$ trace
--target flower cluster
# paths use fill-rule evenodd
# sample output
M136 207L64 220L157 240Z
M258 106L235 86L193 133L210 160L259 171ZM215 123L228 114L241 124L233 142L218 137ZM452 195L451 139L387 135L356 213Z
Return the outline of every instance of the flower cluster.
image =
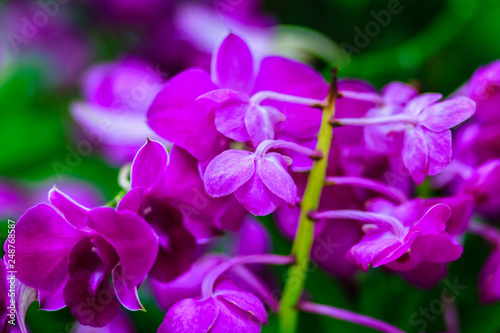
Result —
M126 161L131 149L136 150L134 160L122 168L119 182L123 190L107 206L85 207L55 187L49 193L50 204L40 202L21 216L14 230L17 244L17 279L44 311L68 307L82 327L120 327L120 305L131 311L142 310L140 286L146 284L167 314L158 332L259 332L268 319L267 310L278 312L283 325L293 325L298 310L329 315L388 332L401 331L391 325L347 311L302 301L304 274L293 275L295 269L304 269L311 258L332 275L344 280L351 279L355 273L382 266L421 288L432 287L447 275L447 264L461 257L464 232L481 234L495 248L479 278L480 295L485 302L500 301L500 231L487 223L500 217L500 206L496 191L500 182L500 151L498 147L500 128L500 67L497 62L481 69L454 95L445 99L438 93L420 94L412 85L392 81L380 91L360 79L338 79L334 70L330 84L311 67L296 61L276 56L257 58L242 37L232 33L224 38L213 55L211 73L199 68L187 69L163 83L164 78L151 74L143 104L119 99L145 67L132 59L95 68L85 79L85 102L74 104L72 114L88 131L94 130L103 116L114 120L120 130L102 138L112 161ZM272 254L267 230L254 216L273 215L279 229L295 242L291 256ZM291 265L291 278L286 282L280 305L272 288L276 288L263 264ZM419 190L422 183L445 194L434 198ZM213 253L223 234L230 238L224 245L225 253ZM131 114L124 122L119 118L123 102ZM150 137L139 149L138 141ZM452 129L471 118L456 131Z

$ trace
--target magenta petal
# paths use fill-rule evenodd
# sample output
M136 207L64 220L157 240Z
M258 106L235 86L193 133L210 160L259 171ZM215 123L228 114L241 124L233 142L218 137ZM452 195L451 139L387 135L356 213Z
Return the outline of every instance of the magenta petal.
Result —
M382 92L384 100L387 103L400 105L404 105L413 98L418 95L418 91L411 85L396 81L388 83L383 89Z
M256 296L249 292L236 291L232 290L221 290L216 293L217 298L222 298L231 303L232 303L242 310L247 312L253 316L257 319L262 323L267 324L267 313L260 299L256 297Z
M218 89L206 93L198 97L197 100L201 103L208 105L206 106L214 107L221 104L228 102L249 102L248 95L235 90L227 89Z
M420 114L423 110L425 108L434 103L438 101L442 98L442 94L432 93L427 93L418 96L409 101L405 107L403 113L411 114L416 116Z
M484 303L488 303L497 302L500 298L500 251L494 250L487 259L480 272L478 280L479 293L481 301Z
M216 302L219 308L219 315L217 320L209 332L213 333L224 333L233 331L236 332L240 332L257 333L261 331L262 324L252 315L241 309L236 305L223 299L217 299Z
M83 206L76 202L68 196L54 186L49 192L49 199L50 203L60 211L64 216L67 221L72 224L75 228L82 229L86 229L85 222L86 216L89 210L89 209Z
M146 188L152 186L158 179L162 171L164 171L168 163L169 157L165 147L159 142L148 139L138 152L134 159L131 169L131 188L144 187Z
M412 233L417 232L421 235L436 235L440 233L445 230L447 221L451 215L451 209L447 205L443 204L436 204L429 209L420 220L413 225L408 231L407 235L405 237L405 241L408 240Z
M127 309L131 311L140 310L145 310L140 302L137 291L137 286L133 287L127 286L126 282L122 273L121 264L118 264L112 271L112 276L113 286L117 296L121 304Z
M50 292L46 291L38 291L39 302L39 306L41 310L50 311L56 311L66 307L63 294L63 287Z
M286 163L281 155L277 154L268 154L262 158L257 159L257 171L259 176L268 189L276 195L286 201L289 205L295 206L297 198L297 188L292 178L283 165L286 165Z
M276 210L277 207L281 206L285 201L272 193L261 180L256 172L249 180L234 192L235 195L239 202L251 213L258 216L264 216L269 214Z
M426 170L426 174L431 175L435 175L441 172L450 164L452 155L452 135L450 130L445 130L441 132L437 133L423 128L423 130L428 151L428 154Z
M246 113L244 117L244 122L246 129L254 147L257 147L262 141L270 139L274 139L275 135L275 130L274 128L276 123L272 117L273 110L269 110L265 107L259 106L249 106ZM272 108L268 106L267 108Z
M200 301L192 299L186 299L179 302L172 306L167 313L163 322L158 331L158 333L181 333L204 332L210 332L217 319L219 314L219 310L215 302L211 297L203 301Z
M240 142L245 142L250 139L245 126L245 116L251 105L247 102L243 102L236 100L234 101L229 101L216 108L215 113L215 123L217 130L227 137Z
M281 57L272 56L264 58L261 63L259 72L257 76L254 92L263 91L267 90L297 96L312 98L322 100L327 97L328 85L322 75L309 66L299 62ZM307 139L315 136L319 130L321 119L321 112L305 105L272 101L265 101L264 104L274 106L286 116L286 120L282 125L282 132L284 132L289 136Z
M196 101L199 96L209 91L215 90L217 87L211 81L209 74L202 70L196 69L192 69L181 73L171 79L160 93L159 93L148 111L148 124L152 129L164 138L186 149L199 160L203 160L210 156L217 148L218 133L213 122L213 118L210 118L207 108Z
M201 296L201 285L205 275L215 267L227 259L223 254L209 254L202 257L193 263L190 269L178 277L174 280L167 283L161 283L154 279L151 281L156 294L156 298L161 308L167 310L176 303L187 298L195 298Z
M457 260L461 255L463 251L463 247L446 232L442 231L440 234L425 236L416 238L412 245L412 251L417 252L423 261L435 263L446 263Z
M76 229L63 219L53 208L46 204L39 204L26 212L19 220L15 228L16 242L16 258L17 278L27 285L37 289L49 291L57 289L68 277L68 256L72 249L86 234ZM7 246L8 242L6 242L4 247L7 253Z
M157 255L158 249L158 237L154 232L150 225L143 219L135 214L127 210L118 212L110 208L99 208L92 210L89 214L87 224L104 238L109 243L113 246L119 256L125 281L128 287L134 287L140 284L145 277L152 266ZM133 234L129 230L134 230Z
M402 157L404 164L409 171L410 175L417 185L421 184L425 177L425 173L427 162L428 149L425 140L424 134L421 128L417 127L410 132L406 134L402 153Z
M83 239L74 248L70 256L70 277L63 290L64 298L65 302L79 323L83 325L95 327L103 327L109 324L118 314L120 307L113 288L111 284L111 278L109 272L100 260L96 253L92 252L92 242L88 239Z
M421 122L424 126L435 132L443 131L451 128L461 123L473 115L475 111L475 102L466 97L457 97L427 107L423 110L420 116Z
M402 244L401 240L394 236L392 232L385 230L380 230L376 229L369 232L362 238L360 242L352 247L346 256L347 258L358 265L362 270L367 271L370 264L374 263L375 267L377 258L383 258L396 249Z
M151 277L159 281L164 282L171 281L189 269L193 259L196 245L196 241L192 234L186 229L181 212L177 209L167 204L160 200L156 201L150 201L146 215L146 219L155 230L159 237L159 251L154 263L149 273Z
M250 179L254 173L255 169L254 155L250 152L238 150L227 150L222 153L213 159L208 166L205 172L204 179L205 187L208 194L215 197L224 196L232 193Z
M127 210L136 213L140 214L142 208L142 204L144 196L144 188L140 187L138 188L133 188L122 198L118 204L117 209L118 211Z
M223 41L216 53L215 65L213 69L215 76L215 81L223 88L227 88L245 93L250 94L254 84L253 59L249 48L243 40L238 36L231 33Z

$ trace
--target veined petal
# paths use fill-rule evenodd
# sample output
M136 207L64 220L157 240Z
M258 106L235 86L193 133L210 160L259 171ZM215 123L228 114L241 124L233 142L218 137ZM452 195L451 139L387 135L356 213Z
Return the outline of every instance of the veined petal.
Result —
M256 148L262 141L270 139L274 139L275 135L275 122L271 113L265 107L257 106L249 106L245 114L244 119L244 125L246 129L254 147Z
M24 283L33 288L49 291L57 289L68 277L68 257L73 247L88 234L75 228L71 225L49 205L45 204L39 204L26 212L19 220L14 229L16 242L16 259L17 277ZM9 243L7 240L4 246L7 253Z
M437 93L427 93L418 96L409 101L405 108L404 107L403 113L409 114L417 116L423 111L423 109L436 102L442 99L442 95Z
M427 165L425 171L426 175L435 175L439 173L444 170L446 166L450 165L452 154L452 135L450 130L446 130L437 133L423 128L422 130L424 134L425 138L426 145L428 150Z
M410 175L417 185L421 184L425 177L425 173L428 162L428 149L423 131L421 128L418 127L413 129L408 133L406 133L402 152L402 157L404 164L409 171Z
M201 301L193 299L185 299L177 303L171 307L165 316L164 320L158 331L160 333L181 333L204 332L210 332L218 317L219 313L219 309L215 301L211 298Z
M253 87L255 78L254 75L253 60L251 52L246 43L238 36L231 33L224 40L216 52L212 71L215 75L215 82L223 88L227 88L249 94Z
M230 101L249 102L248 95L235 90L227 89L218 89L206 93L198 97L197 100L201 103L205 104L210 107L218 106L219 105Z
M245 116L251 107L249 103L236 100L232 101L229 101L216 108L215 113L215 123L217 130L227 137L240 142L247 142L250 138L245 125Z
M116 211L111 208L106 207L92 210L89 214L87 225L97 232L109 243L113 246L119 257L122 268L123 275L127 286L134 287L141 283L154 263L158 252L158 237L155 233L150 225L143 219L137 215L127 210L121 211Z
M267 187L262 181L258 173L254 173L252 177L247 182L237 189L234 193L239 202L251 213L258 216L264 216L270 214L285 202L285 201L273 193Z
M451 128L461 123L473 115L475 111L475 102L466 97L457 97L442 102L431 105L423 109L420 115L421 124L435 132L440 132Z
M254 173L255 169L254 155L250 152L238 150L226 150L211 161L206 170L204 177L205 187L209 195L216 197L228 195L232 193L240 187L251 178Z
M137 153L132 164L131 171L131 188L144 187L146 188L152 186L158 179L167 166L169 159L168 153L163 145L159 142L148 139L146 143L141 148Z
M242 310L247 312L253 316L262 323L267 324L267 313L260 299L253 294L249 292L238 291L232 290L221 290L215 293L217 298L222 298L227 301L235 305Z
M278 154L267 154L267 155L257 160L257 171L262 181L270 191L287 202L289 204L294 206L296 204L297 196L297 188L291 176L283 166L286 164L282 156Z

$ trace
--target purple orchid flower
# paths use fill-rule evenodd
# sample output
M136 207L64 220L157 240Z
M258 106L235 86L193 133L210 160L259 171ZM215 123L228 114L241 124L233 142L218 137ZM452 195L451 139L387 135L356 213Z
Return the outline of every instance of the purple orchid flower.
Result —
M212 73L213 81L221 88L202 95L197 99L215 109L215 123L217 130L227 137L240 142L251 141L255 148L263 141L275 138L277 125L286 120L289 115L293 118L297 113L288 111L286 115L273 105L260 105L265 99L274 99L279 101L310 105L320 102L325 98L327 91L327 86L323 79L313 71L305 66L281 58L267 58L263 60L259 73L255 75L253 58L248 46L241 38L234 34L229 34L224 40L217 51L213 63ZM277 70L268 66L273 63L280 67L287 67L295 77L293 82L280 81L281 87L276 85L277 79L266 80ZM293 89L297 96L290 95L290 85L300 80L304 80L300 85L301 91L297 86ZM316 117L311 117L316 126L312 129L315 134L319 128L319 112ZM310 98L311 94L318 96L317 91L313 91L319 87L321 94L318 99ZM302 132L311 121L302 124ZM279 73L287 73L286 70ZM263 90L267 88L275 90ZM288 93L280 93L284 90Z
M143 309L138 299L137 289L151 268L158 253L158 238L147 222L137 215L129 211L117 211L108 207L88 209L75 202L57 189L52 189L49 194L50 201L54 207L46 204L40 204L28 210L19 220L14 229L17 246L17 276L21 282L40 291L40 303L43 309L56 309L66 304L81 324L96 327L102 327L110 323L118 313L120 304L131 310L139 310Z
M169 309L158 332L196 332L200 331L223 332L234 329L242 331L247 329L251 332L260 332L262 324L267 324L267 313L261 300L251 292L245 291L238 287L226 274L228 270L240 267L244 264L266 263L271 264L288 264L294 261L293 257L263 254L263 255L240 256L227 260L210 270L203 279L201 285L201 297L185 299L175 304Z
M334 124L349 125L384 125L391 124L393 131L404 131L404 135L402 151L402 160L414 181L418 184L422 183L426 175L434 175L440 173L451 161L451 128L463 122L475 112L475 103L467 97L458 97L437 103L443 95L430 93L418 96L409 101L399 114L385 117L357 119L356 118L338 119L334 120ZM387 127L382 130L387 132Z
M482 124L499 123L500 119L500 61L495 61L483 67L481 67L475 72L470 80L464 87L460 89L458 93L469 97L475 101L477 106L477 111L473 117Z
M163 79L153 66L144 60L133 58L127 58L116 62L96 65L87 71L84 76L82 86L84 101L73 103L71 113L76 122L83 128L83 136L100 149L108 160L115 164L120 165L131 161L147 137L160 140L158 136L149 128L146 122L146 112L155 97L164 85Z
M500 285L499 281L500 275L500 231L495 227L474 221L469 226L469 232L479 235L489 243L493 248L493 249L483 266L478 277L478 288L480 300L484 303L490 303L500 301Z
M206 298L193 299L189 298L181 301L172 306L167 313L163 322L158 331L162 333L179 332L225 332L233 330L251 332L260 332L262 324L267 324L267 314L263 304L257 297L250 293L240 290L229 281L223 281L210 297Z
M154 187L161 181L164 172L171 176L175 175L175 167L179 160L169 165L169 156L164 146L158 142L149 140L138 152L131 167L130 183L131 189L118 204L118 210L122 211L127 210L139 214L152 226L159 238L158 247L158 254L149 273L152 278L164 282L172 280L190 268L196 246L196 239L188 230L184 224L184 220L181 210L167 200L163 200L153 194ZM174 152L173 154L176 160L178 155Z
M319 157L317 152L297 145L293 143L280 140L266 140L259 145L254 153L241 150L229 150L225 151L213 159L208 166L204 175L205 186L208 194L215 197L226 196L233 193L240 203L250 212L255 215L263 216L271 213L286 202L291 206L295 206L297 193L296 186L286 167L291 163L290 159L278 153L267 151L273 148L290 148L314 157Z
M391 210L391 215L376 213L344 210L321 212L313 214L313 218L327 218L356 219L369 222L362 227L365 235L358 244L352 247L346 256L366 271L370 265L377 267L384 265L394 270L403 271L411 270L423 262L446 263L457 259L462 254L462 247L445 231L446 223L451 214L451 209L443 204L435 204L421 216L418 201L409 201Z
M382 90L381 103L367 112L366 117L372 118L392 116L401 113L407 103L418 95L418 91L412 86L397 81L387 84ZM402 148L404 136L404 130L405 126L403 123L399 128L393 124L375 126L368 126L364 128L364 138L367 148L372 151L384 154L392 154L399 153Z
M148 124L162 137L186 149L201 162L210 160L228 147L228 138L244 142L251 140L255 147L263 140L272 139L276 136L276 124L287 119L282 127L284 132L299 135L306 133L308 138L313 138L319 129L320 113L316 110L299 108L321 102L327 94L328 86L320 75L305 65L279 57L270 57L263 60L258 75L254 74L254 61L247 45L236 35L230 34L222 43L214 58L212 73L212 79L206 72L196 69L187 70L173 78L156 98L148 112ZM279 73L291 73L286 76L293 80L274 79L275 67L282 69ZM278 101L280 110L268 100ZM291 104L299 106L282 107ZM293 91L297 96L289 95Z
M499 216L500 216L500 200L498 196L498 187L500 184L500 160L496 159L488 162L480 166L471 173L470 177L464 181L460 191L465 194L472 196L474 202L475 210L482 214L484 216L493 220Z
M186 151L178 146L173 146L169 157L163 145L158 142L150 140L138 152L131 169L131 190L124 198L124 205L131 205L133 210L140 206L152 215L153 210L149 210L148 206L164 207L166 211L157 218L165 218L168 211L182 219L182 224L188 231L194 235L199 242L204 242L211 237L221 234L221 230L237 231L240 227L245 214L243 207L235 200L227 198L213 198L205 191L205 187L201 177L198 162L195 158ZM185 245L191 243L186 241ZM183 179L182 183L178 179Z

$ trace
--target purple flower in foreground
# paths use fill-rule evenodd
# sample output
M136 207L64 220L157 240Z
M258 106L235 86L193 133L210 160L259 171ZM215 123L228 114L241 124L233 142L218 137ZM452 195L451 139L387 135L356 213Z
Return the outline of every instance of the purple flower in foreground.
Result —
M381 98L382 104L373 108L367 112L366 117L372 118L395 115L401 113L406 104L413 98L415 98L418 94L417 90L412 86L399 82L391 82L382 89L382 94ZM400 153L404 136L401 131L406 127L402 123L398 129L394 124L384 124L386 125L368 126L364 128L364 139L369 150L385 154Z
M462 252L462 248L445 230L447 221L451 214L450 208L443 204L437 204L425 211L423 215L419 214L421 210L419 201L409 201L391 210L391 215L377 213L343 210L326 212L313 214L314 218L350 218L369 222L362 227L365 235L358 244L354 245L346 256L366 271L370 265L377 267L384 265L394 270L403 271L411 270L423 262L444 263L458 259Z
M402 151L402 160L414 181L419 184L423 181L426 175L434 175L441 172L451 161L452 148L451 143L451 128L463 122L475 112L475 103L467 97L458 97L437 103L442 98L441 94L427 93L414 98L409 101L400 113L390 116L385 116L374 118L359 118L335 119L334 124L369 126L367 125L384 126L378 131L387 134L395 132L404 132ZM377 140L381 137L375 135L368 139ZM377 142L369 142L369 146L377 145Z
M320 115L318 111L316 116L300 117L302 121L301 126L296 126L297 119L300 113L296 105L290 107L282 103L260 104L268 98L294 103L311 105L318 101L311 98L325 99L328 87L322 77L306 66L283 58L275 57L269 57L264 59L258 73L254 72L254 61L248 46L241 38L234 34L229 34L222 43L216 53L212 70L213 81L221 88L197 97L201 102L215 109L215 124L218 131L231 139L242 142L251 141L254 147L258 146L262 141L275 138L277 125L291 117L291 122L284 124L282 130L292 126L296 131L289 130L295 135L312 129L312 135L318 131ZM296 76L291 80L279 77L288 72ZM276 67L281 68L280 72L276 74ZM303 97L296 97L283 94L290 94ZM305 113L309 114L310 110L306 109Z
M459 124L471 116L475 110L475 103L470 99L463 97L459 97L437 103L436 102L442 98L442 94L425 94L411 100L404 109L402 115L408 115L414 125L406 130L402 153L403 162L408 169L411 176L417 184L421 183L426 175L434 175L440 172L450 163L452 151L451 144L451 128Z
M227 230L237 231L242 223L245 209L234 200L227 198L213 198L207 194L200 173L198 161L185 150L176 145L172 147L169 157L163 145L158 142L148 140L136 155L131 170L131 190L120 202L119 207L141 212L140 214L146 214L146 221L156 221L151 224L157 228L164 229L159 235L177 234L178 240L165 241L165 244L172 246L178 241L180 246L187 249L192 242L185 237L179 237L182 229L186 229L200 241L204 242L209 238L220 234L222 230ZM167 231L171 226L175 230Z
M19 220L15 228L17 248L17 276L21 282L40 291L40 305L52 309L67 305L80 323L88 326L101 327L110 323L117 315L121 304L131 310L142 310L137 294L137 288L144 279L152 266L158 251L158 239L152 228L139 216L129 211L116 211L111 208L96 208L90 210L76 203L57 189L53 189L49 194L50 201L58 210L46 204L40 204L27 211Z
M267 324L267 314L263 304L258 298L251 293L240 290L228 280L220 282L211 297L193 299L191 298L185 299L172 306L167 313L163 322L158 331L161 333L168 333L175 332L179 333L202 332L227 332L231 331L242 332L260 332L262 324Z
M208 166L204 175L205 186L208 194L215 197L226 196L233 193L240 203L252 214L261 216L269 214L285 203L295 207L297 196L297 188L287 169L291 162L290 158L274 152L267 152L273 148L286 148L293 149L313 157L319 155L314 151L283 140L266 140L261 143L254 152L239 150L227 150L213 159Z

